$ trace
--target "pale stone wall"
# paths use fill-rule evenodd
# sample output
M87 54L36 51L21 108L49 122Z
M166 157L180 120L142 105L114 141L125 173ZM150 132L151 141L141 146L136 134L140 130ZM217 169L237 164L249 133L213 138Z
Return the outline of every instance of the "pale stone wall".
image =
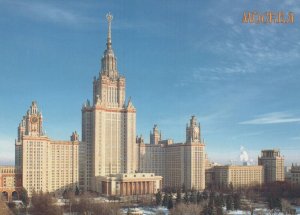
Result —
M36 137L24 137L23 144L23 164L22 168L23 180L23 186L31 196L32 190L38 191L42 190L44 192L54 192L61 194L66 189L70 189L75 190L75 188L78 184L78 164L78 148L79 142L65 141L52 141L46 137L37 138Z
M71 142L73 141L51 141L48 146L51 150L49 156L49 167L50 171L49 172L49 192L56 192L62 194L66 189L70 189L74 191L78 185L79 175L78 176L79 170L79 162L78 158L79 148L79 142L77 141Z
M130 174L124 173L122 174L115 174L108 176L101 176L97 177L96 181L97 185L97 192L108 196L115 195L120 196L141 195L153 194L161 189L161 182L162 178L161 176L157 176L153 173L132 173Z
M54 192L61 194L66 189L72 188L74 190L78 183L78 150L79 141L53 141L45 135L42 129L42 115L38 110L36 102L33 102L27 113L23 118L18 128L19 134L15 147L16 157L16 166L22 173L22 185L28 192L29 197L33 191ZM76 131L73 135L77 135Z
M193 188L197 190L201 190L205 189L205 157L204 144L194 143L196 144L191 144L191 145L184 148L190 152L186 154L188 156L185 160L192 164L191 165L190 171L188 171L188 176L190 179L190 183L188 187Z
M184 182L185 178L184 171L185 170L191 167L185 165L184 162L184 156L185 148L183 144L173 144L165 147L165 175L164 182L163 186L166 187L177 187L175 188L181 187Z
M22 157L23 159L22 172L23 182L23 186L28 192L29 197L33 190L46 192L51 190L49 183L51 182L51 178L49 176L49 171L51 170L49 160L51 159L49 158L50 148L48 151L48 147L50 144L50 140L46 137L38 137L24 136L22 143L23 153Z
M210 178L212 184L218 185L222 186L227 187L232 185L233 187L234 188L251 186L256 185L261 185L263 182L264 178L263 171L263 167L261 166L216 166L209 169L207 170L209 174L214 174L214 177Z
M300 184L300 166L294 165L292 165L291 170L291 182L296 184Z
M193 189L201 190L205 189L205 145L200 140L200 127L195 116L193 116L186 130L187 134L186 135L187 143L181 143L173 144L173 142L169 140L161 140L156 143L149 144L139 143L139 170L143 172L153 172L157 175L161 175L163 178L163 187L172 187L176 188L180 187L184 184L187 189ZM155 133L161 135L158 131L157 126L154 126L153 133L150 133L150 140Z
M284 181L285 176L284 175L284 157L280 155L280 154L279 150L262 150L261 156L258 159L258 164L263 166L264 168L264 182L267 183L277 181Z
M151 172L155 173L155 174L163 177L162 179L164 185L164 181L167 174L166 173L166 167L165 169L166 163L166 152L165 154L166 147L161 147L160 143L157 145L143 144L138 145L140 153L139 158L140 156L139 163L139 171L142 172Z

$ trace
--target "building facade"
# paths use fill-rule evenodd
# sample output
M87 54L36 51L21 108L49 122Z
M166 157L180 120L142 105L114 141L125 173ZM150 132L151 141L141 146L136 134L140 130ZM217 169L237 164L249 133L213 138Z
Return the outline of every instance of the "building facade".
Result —
M290 171L291 181L293 184L300 184L300 167L299 165L295 165L293 164Z
M207 182L207 187L213 186L222 187L228 187L232 186L232 188L239 188L253 186L258 185L262 185L264 180L263 166L232 166L228 165L226 166L215 166L206 170Z
M153 172L157 175L161 175L163 178L163 187L172 187L177 188L183 186L188 189L194 189L201 190L205 189L205 145L201 140L200 127L195 116L192 117L186 128L186 143L178 143L174 144L172 140L161 140L161 133L155 124L153 130L150 134L150 144L145 144L141 138L137 140L139 147L139 172Z
M0 166L0 193L2 194L2 198L4 201L8 201L17 200L20 198L22 187L22 174L13 166Z
M162 176L157 176L153 173L130 173L128 174L116 174L109 176L100 176L99 182L101 180L101 187L99 192L105 195L110 196L124 196L143 195L152 194L157 192L162 186L161 182Z
M104 54L101 60L101 67L99 76L94 78L93 85L93 99L92 104L88 101L82 106L82 144L79 149L84 153L81 157L80 183L81 189L95 191L100 193L107 194L103 189L103 184L107 184L107 180L118 180L115 178L124 178L119 174L132 174L137 172L138 168L138 162L136 138L136 110L130 98L126 102L125 91L126 82L125 77L120 75L117 66L117 60L112 48L111 29L112 15L107 13L108 27L108 31L106 47ZM138 179L137 174L132 180L137 183ZM110 188L110 190L117 190L117 188ZM158 180L156 184L161 184ZM143 176L140 180L144 181Z
M76 132L73 133L70 141L55 141L46 136L43 130L43 118L41 112L40 113L36 102L33 102L26 114L21 121L18 128L18 137L15 144L15 163L16 167L22 174L22 185L28 192L29 197L33 191L53 192L60 194L67 189L71 189L75 190L76 186L78 186L78 159L79 143L78 136Z
M262 165L264 170L264 183L268 183L278 181L284 181L285 178L284 173L284 157L280 155L280 151L278 150L272 149L274 150L262 150L261 155L258 159L258 165Z

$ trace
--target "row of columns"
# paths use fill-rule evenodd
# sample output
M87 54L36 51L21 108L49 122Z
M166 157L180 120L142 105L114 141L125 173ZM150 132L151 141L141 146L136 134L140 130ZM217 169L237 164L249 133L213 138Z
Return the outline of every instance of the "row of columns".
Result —
M111 191L112 187L111 186L111 182L102 182L102 193L106 195L111 195Z
M153 181L145 181L141 182L121 182L120 185L120 195L126 196L131 195L138 195L149 194L153 194L155 191L155 182Z

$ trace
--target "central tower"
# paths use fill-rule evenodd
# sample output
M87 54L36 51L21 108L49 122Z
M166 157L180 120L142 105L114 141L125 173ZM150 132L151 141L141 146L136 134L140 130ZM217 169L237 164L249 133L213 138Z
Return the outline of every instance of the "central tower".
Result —
M83 106L82 111L82 141L84 142L81 147L81 161L82 159L80 176L81 180L80 184L84 190L92 190L97 191L101 185L97 183L98 176L108 176L112 174L127 173L134 173L137 169L137 153L135 140L136 134L136 110L131 101L125 102L125 78L120 75L117 68L117 61L112 48L111 25L113 17L110 13L106 15L108 23L108 30L106 47L101 62L101 67L98 78L94 77L93 86L93 101L92 105L88 100Z
M94 79L93 88L93 104L95 105L97 102L110 108L123 108L125 100L125 78L120 76L117 69L117 60L115 56L112 48L111 31L111 24L113 17L109 12L106 16L108 23L108 33L107 38L106 49L103 56L101 60L101 68L100 73L98 79Z

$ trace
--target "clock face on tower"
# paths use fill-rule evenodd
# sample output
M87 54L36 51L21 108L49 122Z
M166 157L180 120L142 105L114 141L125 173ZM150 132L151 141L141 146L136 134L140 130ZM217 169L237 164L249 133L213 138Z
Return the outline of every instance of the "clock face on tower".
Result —
M36 116L32 116L31 119L31 123L35 124L36 123L38 122L38 118Z

